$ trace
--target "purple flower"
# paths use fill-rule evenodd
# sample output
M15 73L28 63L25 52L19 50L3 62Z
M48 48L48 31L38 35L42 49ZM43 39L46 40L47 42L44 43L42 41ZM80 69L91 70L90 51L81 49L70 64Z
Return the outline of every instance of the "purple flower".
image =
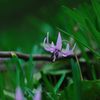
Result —
M62 39L60 33L59 31L57 41L55 46L53 42L49 43L49 33L47 33L47 37L45 37L43 45L45 50L52 53L53 60L54 62L56 58L61 57L66 57L70 55L73 55L73 51L75 47L75 44L74 46L70 51L70 47L69 44L67 44L66 49L62 49Z
M41 91L41 87L40 85L37 89L33 98L33 100L42 100L41 94L42 90Z
M17 87L16 89L15 100L24 100L24 97L20 87Z

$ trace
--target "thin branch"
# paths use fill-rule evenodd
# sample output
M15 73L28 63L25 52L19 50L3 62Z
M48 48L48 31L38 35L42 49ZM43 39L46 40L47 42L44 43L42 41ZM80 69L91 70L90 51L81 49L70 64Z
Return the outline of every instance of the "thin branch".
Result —
M5 52L7 51L3 52L5 51L0 51L0 58L12 58L12 53L14 53L18 56L17 57L26 61L28 61L30 57L30 54L26 54L12 51ZM52 61L52 59L50 55L34 55L32 56L33 60L34 61ZM60 60L74 58L75 60L75 56L73 55L72 55L65 57L61 57L55 60ZM88 53L86 54L90 56L93 54L89 51L85 52ZM83 54L77 54L77 56L79 59L82 55Z
M12 58L12 53L16 54L18 58L24 60L24 61L28 61L30 58L30 54L21 53L12 51L7 51L3 52L5 51L0 51L0 72L4 72L7 71L7 70L4 64L4 61L10 60L12 60L8 58ZM53 60L50 55L45 55L41 54L43 55L32 55L33 61L44 61L53 62ZM61 60L70 59L71 58L76 59L74 55L70 55L72 56L65 57L61 57L57 59L56 60L56 61ZM89 57L92 58L93 56L93 54L89 51L86 52ZM78 59L83 56L82 55L81 53L79 54L77 54ZM87 65L86 62L80 62L80 64L84 65L82 66L86 65L85 66ZM12 70L15 70L15 67L13 67Z

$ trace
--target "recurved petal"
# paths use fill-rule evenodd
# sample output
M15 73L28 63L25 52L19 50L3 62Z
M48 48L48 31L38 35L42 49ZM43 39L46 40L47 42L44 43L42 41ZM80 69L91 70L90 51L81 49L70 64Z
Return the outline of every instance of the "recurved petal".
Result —
M54 47L50 47L52 46L48 44L45 44L44 47L45 50L50 52L53 53L55 49Z
M66 46L66 51L69 51L69 42Z
M47 38L45 36L43 43L43 45L46 44L46 40Z
M47 32L47 38L46 36L47 42L48 44L49 42L49 32Z
M45 50L51 52L51 53L54 52L55 48L53 41L50 45L48 42L45 41L48 41L47 38L44 38L43 46Z
M55 48L55 46L53 42L51 44L52 49L53 48Z
M59 31L57 40L56 44L56 48L59 50L61 50L62 46L62 40L60 32Z
M66 49L62 49L62 51L61 51L63 56L66 57L70 55L73 55L74 54L73 50L74 50L76 45L75 43L73 47L70 51L70 47L69 44L67 44Z
M66 57L70 55L73 55L73 51L71 50L70 50L66 52L63 52L63 57Z
M44 39L43 44L49 44L49 33L47 31L47 35Z
M72 51L75 49L76 45L76 43L75 43L72 49Z

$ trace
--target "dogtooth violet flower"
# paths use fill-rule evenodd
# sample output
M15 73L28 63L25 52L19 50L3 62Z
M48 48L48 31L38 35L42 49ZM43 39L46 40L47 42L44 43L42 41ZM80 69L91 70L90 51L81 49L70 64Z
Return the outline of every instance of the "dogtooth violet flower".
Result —
M40 86L36 89L35 94L33 98L33 100L42 100L42 98L41 94L42 90L41 86Z
M67 49L62 49L62 40L60 32L58 34L57 42L56 40L56 44L55 46L53 42L49 43L49 33L47 33L47 35L44 39L43 46L45 50L52 53L53 60L54 62L56 58L61 57L66 57L70 55L73 55L73 51L75 47L75 44L71 50L70 47L69 43L67 43L66 48Z
M15 100L24 100L24 98L21 88L18 86L16 89Z

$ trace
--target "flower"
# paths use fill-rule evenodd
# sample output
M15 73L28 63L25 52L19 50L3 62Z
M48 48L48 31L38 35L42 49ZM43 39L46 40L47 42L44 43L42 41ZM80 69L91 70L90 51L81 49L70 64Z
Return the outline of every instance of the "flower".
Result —
M49 33L47 33L47 35L44 39L43 45L45 50L52 53L53 60L54 62L56 58L61 57L66 57L70 55L73 55L73 51L75 47L75 44L74 46L70 51L70 47L68 43L66 46L66 49L62 49L62 40L60 32L59 31L57 41L55 46L53 42L49 43Z
M18 86L16 89L15 100L24 100L24 97L20 87Z
M41 91L41 87L40 85L37 89L33 98L33 100L41 100L42 99L41 95L42 89Z

